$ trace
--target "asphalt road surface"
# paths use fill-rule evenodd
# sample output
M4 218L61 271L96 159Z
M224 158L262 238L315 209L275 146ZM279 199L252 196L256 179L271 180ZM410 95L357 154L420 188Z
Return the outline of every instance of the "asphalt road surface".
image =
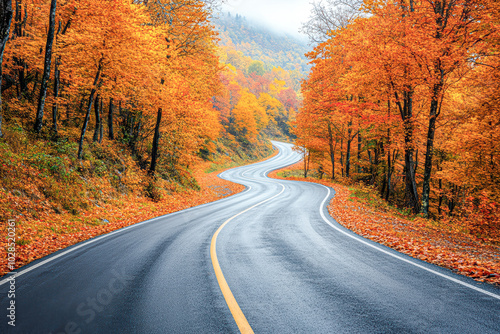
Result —
M301 158L287 144L275 143L281 153L268 161L224 172L220 177L246 185L247 189L240 194L212 203L155 219L96 238L61 251L18 270L14 281L15 298L9 298L10 283L4 278L0 281L1 299L0 333L236 333L240 330L258 333L500 333L500 289L455 274L448 270L416 260L357 236L339 225L327 215L325 204L334 194L333 190L317 184L267 179L266 172L294 163ZM6 309L15 301L15 328L8 324L11 311Z

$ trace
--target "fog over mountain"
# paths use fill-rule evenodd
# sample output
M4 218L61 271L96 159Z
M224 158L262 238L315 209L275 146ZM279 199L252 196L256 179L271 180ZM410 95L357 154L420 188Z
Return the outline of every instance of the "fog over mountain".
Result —
M311 10L311 5L309 0L254 0L250 1L246 0L230 0L222 6L223 11L237 13L277 33L290 35L303 41L307 40L305 35L298 32L302 24L307 21Z
M246 17L241 14L228 12L219 14L214 23L220 34L220 45L229 45L236 50L253 59L262 61L266 64L282 68L289 71L298 71L297 75L304 78L310 68L308 61L304 54L311 50L306 41L295 38L293 35L286 35L282 32L274 32L252 19Z

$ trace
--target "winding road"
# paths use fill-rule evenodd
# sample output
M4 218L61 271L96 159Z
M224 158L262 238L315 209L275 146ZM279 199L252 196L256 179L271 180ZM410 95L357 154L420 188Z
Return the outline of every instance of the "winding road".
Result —
M450 271L412 258L358 236L337 224L327 213L326 204L334 195L333 190L317 184L269 179L265 176L269 171L297 162L300 158L288 144L274 143L280 153L267 161L226 171L220 177L246 185L246 191L222 200L147 221L76 245L18 269L15 279L15 327L8 325L9 289L8 275L0 280L1 333L235 333L239 332L272 333L500 333L500 289L455 274Z

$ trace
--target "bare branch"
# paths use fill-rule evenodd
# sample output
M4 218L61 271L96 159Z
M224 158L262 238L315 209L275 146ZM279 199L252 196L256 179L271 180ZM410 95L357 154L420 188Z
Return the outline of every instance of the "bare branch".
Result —
M300 31L308 36L311 44L318 44L327 41L329 38L329 32L346 27L351 22L362 15L361 8L363 0L322 0L312 2L313 8L309 20L303 24Z

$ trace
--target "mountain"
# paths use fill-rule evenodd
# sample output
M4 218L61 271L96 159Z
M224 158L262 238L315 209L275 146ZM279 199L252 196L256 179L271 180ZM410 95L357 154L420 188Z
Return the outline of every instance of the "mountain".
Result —
M292 37L275 33L248 20L241 15L228 12L224 14L220 14L213 22L220 35L220 44L241 52L246 56L256 60L261 61L268 66L281 67L282 69L296 73L298 77L304 78L310 70L310 66L305 55L310 50L307 44Z

